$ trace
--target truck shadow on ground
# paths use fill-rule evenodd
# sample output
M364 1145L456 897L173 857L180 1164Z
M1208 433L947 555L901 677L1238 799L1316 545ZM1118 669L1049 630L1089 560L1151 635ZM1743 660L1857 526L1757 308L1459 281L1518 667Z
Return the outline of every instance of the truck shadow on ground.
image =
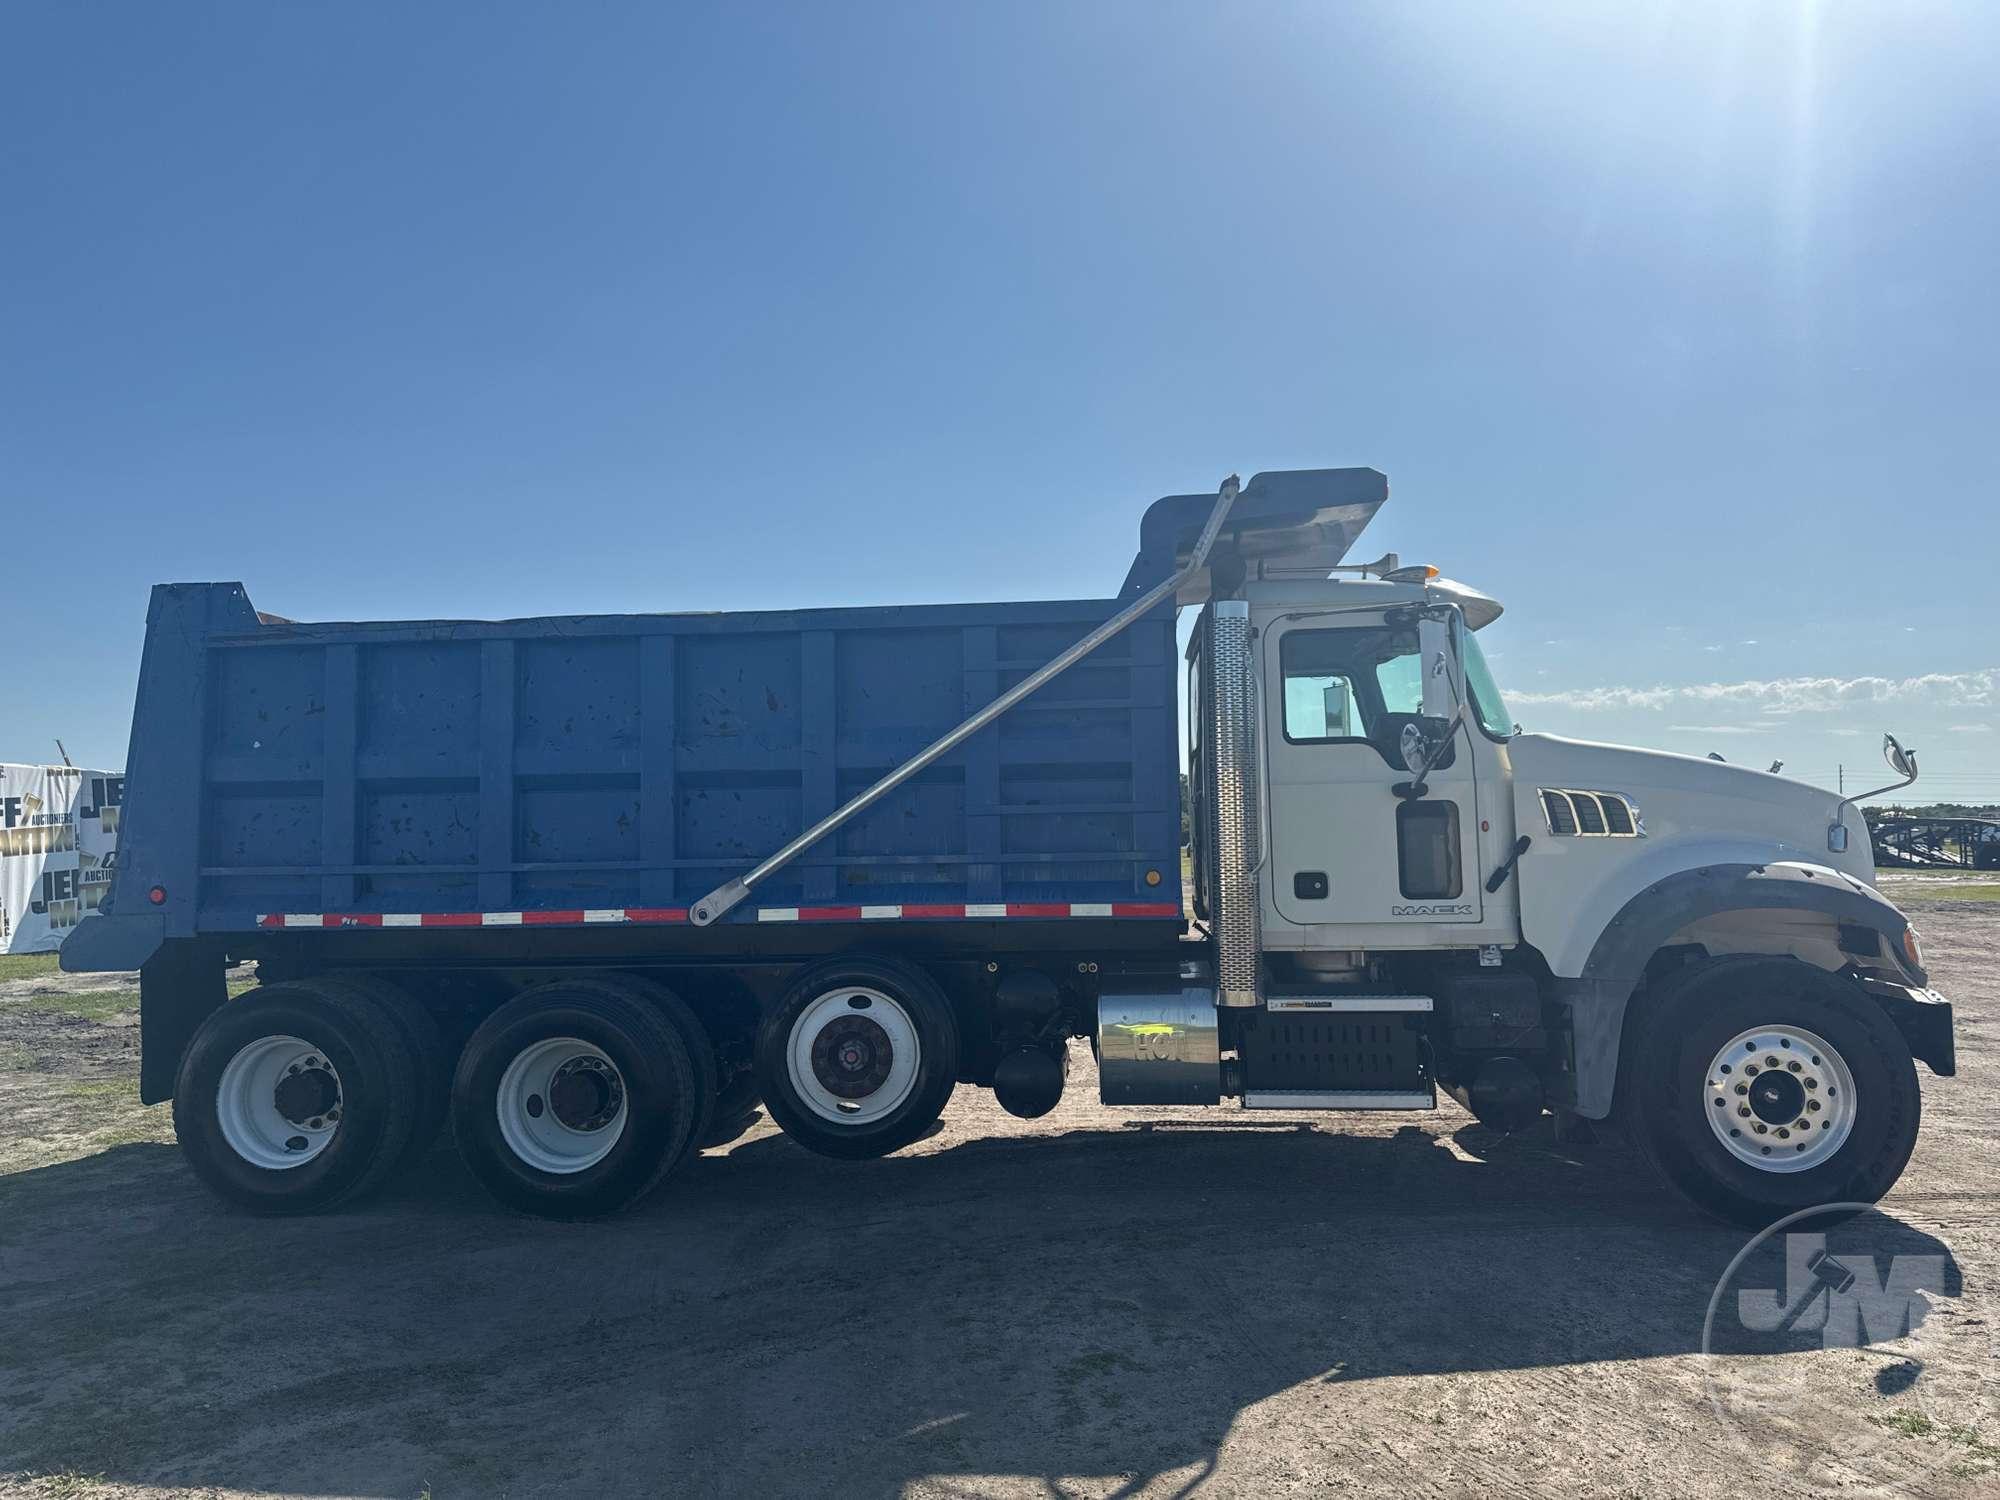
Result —
M1543 1136L1498 1140L1471 1126L1448 1139L1415 1125L1377 1136L1211 1121L966 1141L868 1164L828 1163L767 1130L698 1160L639 1212L591 1225L538 1223L495 1210L443 1147L376 1203L325 1219L253 1220L216 1207L167 1146L138 1145L0 1180L0 1471L71 1471L127 1482L314 1494L897 1494L914 1481L1014 1475L1044 1494L1063 1476L1123 1476L1100 1486L1124 1494L1161 1475L1168 1493L1200 1480L1245 1411L1281 1394L1323 1433L1329 1465L1366 1419L1421 1423L1443 1387L1393 1379L1503 1370L1531 1376L1508 1400L1572 1400L1607 1364L1696 1352L1715 1282L1748 1235L1692 1219L1613 1144L1570 1152ZM1878 1254L1950 1254L1920 1230L1876 1214L1869 1239ZM1819 1333L1800 1328L1781 1347L1817 1348Z

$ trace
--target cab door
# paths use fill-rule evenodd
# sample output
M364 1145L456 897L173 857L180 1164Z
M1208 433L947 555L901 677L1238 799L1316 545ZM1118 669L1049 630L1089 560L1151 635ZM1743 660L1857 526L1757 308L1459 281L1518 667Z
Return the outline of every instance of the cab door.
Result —
M1290 923L1392 927L1431 923L1478 923L1482 916L1482 889L1477 873L1479 812L1474 753L1464 726L1455 733L1450 750L1431 772L1424 797L1405 800L1391 789L1414 779L1400 753L1403 729L1418 721L1423 704L1423 665L1416 626L1306 618L1274 621L1263 635L1271 891L1276 912Z

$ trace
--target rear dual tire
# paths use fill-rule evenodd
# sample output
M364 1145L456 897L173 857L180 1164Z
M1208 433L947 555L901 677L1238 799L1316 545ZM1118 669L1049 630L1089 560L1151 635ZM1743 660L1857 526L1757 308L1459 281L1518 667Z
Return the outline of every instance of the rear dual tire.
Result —
M501 1203L522 1212L555 1219L591 1218L615 1212L646 1196L684 1157L707 1122L714 1098L714 1055L699 1021L670 992L636 981L582 978L552 982L524 993L494 1012L474 1033L461 1056L452 1090L453 1133L466 1166Z
M229 1203L254 1212L291 1215L319 1211L364 1197L387 1181L418 1143L427 1108L421 1063L392 1007L365 985L331 982L270 984L217 1010L201 1025L180 1062L173 1103L174 1126L185 1157L203 1182Z

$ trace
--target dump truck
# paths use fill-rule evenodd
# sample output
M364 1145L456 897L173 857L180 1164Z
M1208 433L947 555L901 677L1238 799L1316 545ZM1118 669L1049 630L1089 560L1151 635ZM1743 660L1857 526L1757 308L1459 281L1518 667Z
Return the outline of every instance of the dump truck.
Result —
M1089 1042L1104 1105L1344 1112L1435 1109L1441 1090L1493 1131L1624 1129L1665 1181L1703 1211L1753 1225L1819 1204L1875 1202L1900 1176L1919 1132L1918 1062L1953 1073L1952 1007L1928 985L1917 933L1874 885L1869 833L1852 799L1740 765L1521 731L1477 644L1501 604L1429 566L1347 558L1388 491L1376 470L1274 471L1149 506L1125 581L1110 599L477 621L301 623L258 612L240 583L164 584L152 592L125 787L121 855L109 900L62 947L64 969L140 971L141 1098L169 1101L186 1160L225 1200L257 1212L321 1211L369 1193L449 1127L468 1169L506 1205L553 1218L603 1215L637 1201L703 1145L739 1136L760 1109L801 1147L839 1159L877 1158L917 1142L963 1085L1030 1119L1061 1100L1076 1042ZM225 975L248 962L259 984L231 999ZM1916 760L1890 738L1885 753L1906 785Z

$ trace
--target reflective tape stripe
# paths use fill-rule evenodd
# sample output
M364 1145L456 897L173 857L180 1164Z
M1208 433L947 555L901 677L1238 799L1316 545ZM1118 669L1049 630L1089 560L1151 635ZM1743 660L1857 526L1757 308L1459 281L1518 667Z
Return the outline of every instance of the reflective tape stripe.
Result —
M279 913L259 915L254 921L259 929L424 928L660 924L685 924L689 919L687 908L625 908L429 913ZM906 920L969 920L1079 918L1181 918L1179 903L1092 903L920 903L757 908L754 920L765 923Z

